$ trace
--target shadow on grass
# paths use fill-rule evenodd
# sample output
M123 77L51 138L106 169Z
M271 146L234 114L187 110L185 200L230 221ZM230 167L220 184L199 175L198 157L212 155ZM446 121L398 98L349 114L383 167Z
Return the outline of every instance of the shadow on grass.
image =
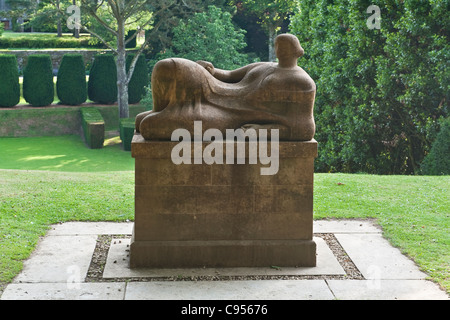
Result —
M0 138L0 169L31 170L61 171L68 172L95 172L118 171L125 171L134 170L134 161L130 153L123 151L120 141L117 137L113 137L105 141L105 146L103 149L93 150L88 148L80 136L74 135L49 137L12 138Z

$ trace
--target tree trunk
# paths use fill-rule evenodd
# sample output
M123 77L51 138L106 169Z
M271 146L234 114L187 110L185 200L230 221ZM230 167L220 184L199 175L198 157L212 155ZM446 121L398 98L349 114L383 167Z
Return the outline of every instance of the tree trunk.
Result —
M277 34L276 29L276 25L272 23L270 23L269 25L268 23L269 43L269 62L275 62L277 58L275 52L274 45L274 41L276 37Z
M124 21L118 21L117 49L117 60L116 64L117 68L117 76L118 96L119 118L121 119L129 117L128 92L128 85L126 67L126 57L125 40L125 36Z
M73 31L73 36L78 39L80 35L80 29L78 28L74 28ZM76 5L76 0L73 0L72 4L75 5Z
M61 20L61 16L58 12L57 25L57 35L58 37L62 37L62 27ZM57 8L59 11L60 7L60 0L57 0L56 5L57 3Z

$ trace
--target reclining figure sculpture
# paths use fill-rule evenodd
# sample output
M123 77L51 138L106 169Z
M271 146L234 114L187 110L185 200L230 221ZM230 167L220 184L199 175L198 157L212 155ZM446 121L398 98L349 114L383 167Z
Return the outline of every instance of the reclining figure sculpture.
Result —
M316 89L316 85L309 75L298 64L298 59L305 53L297 37L290 34L281 34L275 40L275 50L279 62L264 62L254 63L232 71L217 69L209 62L203 61L195 62L179 58L170 58L159 61L154 68L151 81L154 106L152 111L139 114L136 118L136 131L147 140L169 141L174 130L184 128L193 134L195 121L202 121L204 131L211 129L218 129L225 135L226 129L270 129L279 129L279 140L284 141L308 141L314 138L315 130L313 111Z

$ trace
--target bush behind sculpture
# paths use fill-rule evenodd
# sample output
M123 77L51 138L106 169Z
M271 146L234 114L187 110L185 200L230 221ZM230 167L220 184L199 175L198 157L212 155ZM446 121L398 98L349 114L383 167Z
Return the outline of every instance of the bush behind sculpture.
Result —
M423 162L421 166L422 173L426 175L450 175L450 118L446 118L443 122L440 130L431 148L430 153L426 157Z
M23 77L23 96L26 101L33 106L37 107L50 105L54 99L54 88L52 66L50 55L44 54L35 54L37 55L32 55L28 58L28 62L24 70Z
M97 55L94 60L90 73L88 84L88 96L91 101L103 104L110 104L116 102L118 93L117 86L117 71L114 56L110 54L105 54L103 55Z
M0 55L0 68L2 75L0 78L0 107L12 107L18 104L20 100L20 90L18 69L17 60L15 55Z
M315 108L315 119L318 130L315 139L320 143L319 156L316 161L316 172L341 172L350 173L363 172L377 174L419 174L420 165L427 154L439 128L439 119L448 117L450 72L450 49L448 9L448 1L378 1L381 12L381 29L369 29L372 13L365 13L374 2L369 0L302 0L302 10L291 16L290 32L298 36L306 53L298 63L316 81L317 89Z
M130 104L135 104L141 101L144 96L146 92L145 87L149 85L150 80L149 75L147 64L144 56L140 55L138 59L131 79L128 86L128 96ZM127 73L130 67L132 61L135 56L131 54L127 56L126 66Z
M85 102L87 98L87 89L85 69L83 58L81 54L65 54L62 59L58 73L56 88L58 97L63 104L72 105L79 105Z

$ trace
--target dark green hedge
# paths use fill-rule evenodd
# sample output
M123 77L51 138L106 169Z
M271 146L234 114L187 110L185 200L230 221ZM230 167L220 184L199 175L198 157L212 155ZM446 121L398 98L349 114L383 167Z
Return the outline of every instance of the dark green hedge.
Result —
M439 129L439 120L449 117L450 47L448 9L449 1L415 0L396 1L348 0L302 0L302 11L290 17L290 32L298 36L305 53L298 63L316 81L317 91L314 113L317 127L315 139L319 142L319 156L315 164L315 172L331 172L387 174L420 174L420 164L428 153ZM379 6L381 13L381 28L370 29L375 11L366 13L371 4Z
M91 107L81 108L81 119L84 137L87 144L89 148L94 149L99 149L103 148L104 141L105 135L105 123L102 116L98 109Z
M54 88L52 66L50 55L32 55L28 58L28 62L24 70L23 77L23 96L27 102L33 106L37 107L50 105L54 99Z
M11 38L1 37L0 40L0 48L3 49L24 48L31 49L56 48L104 48L103 44L89 44L89 39L76 39L52 38L30 39L26 37Z
M131 104L135 104L141 101L145 94L145 87L149 85L150 80L149 73L146 61L144 55L140 55L137 62L131 79L128 87L129 103ZM127 56L126 64L126 68L127 72L135 55L131 54Z
M117 84L117 71L114 56L111 54L104 54L102 55L97 55L94 60L90 73L88 85L88 96L91 101L103 104L110 104L116 102L118 93Z
M126 151L131 151L131 143L134 135L135 129L135 118L128 118L124 119L120 119L120 138L122 142L123 149Z
M56 86L58 98L62 104L73 105L79 105L85 102L87 98L87 86L83 56L80 54L65 54L62 59L58 73Z
M126 43L126 48L135 48L137 45L137 37L136 35L127 45ZM136 32L136 30L129 30L125 38L126 41L133 36Z
M427 175L450 175L450 118L447 118L442 124L439 132L433 144L429 154L425 158L421 166L422 174Z
M1 72L0 81L0 107L12 107L18 104L20 100L20 90L18 69L17 60L14 55L0 55L0 68Z

